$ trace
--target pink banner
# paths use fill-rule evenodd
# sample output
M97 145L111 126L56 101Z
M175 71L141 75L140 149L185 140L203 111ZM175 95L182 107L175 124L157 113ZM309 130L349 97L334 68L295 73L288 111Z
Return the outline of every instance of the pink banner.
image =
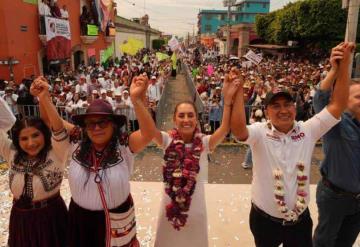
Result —
M207 68L207 70L208 76L212 76L213 72L214 74L214 69L213 65L209 64Z
M96 52L95 48L92 48L88 49L88 57L96 56Z

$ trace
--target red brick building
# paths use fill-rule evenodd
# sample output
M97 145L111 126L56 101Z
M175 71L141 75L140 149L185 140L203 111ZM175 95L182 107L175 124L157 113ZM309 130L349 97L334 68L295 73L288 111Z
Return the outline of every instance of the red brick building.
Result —
M36 76L42 74L50 69L61 70L70 65L74 70L83 60L87 65L89 60L88 52L95 53L95 56L91 59L99 61L100 57L100 51L105 49L113 44L114 36L105 36L104 32L99 31L97 36L80 35L80 20L81 10L84 5L89 6L91 1L105 2L110 5L110 19L114 20L114 11L116 4L108 0L57 0L59 7L66 5L69 14L69 18L71 35L71 55L66 64L56 65L48 65L50 64L46 57L46 35L40 35L38 5L36 0L0 0L0 79L10 80L12 76L17 83L24 78L34 75ZM8 62L12 60L14 64L10 66Z

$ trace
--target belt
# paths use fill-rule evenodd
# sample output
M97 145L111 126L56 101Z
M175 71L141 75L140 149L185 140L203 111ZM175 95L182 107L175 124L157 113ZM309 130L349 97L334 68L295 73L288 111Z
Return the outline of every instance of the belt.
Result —
M323 177L322 179L322 183L327 187L337 194L342 196L346 196L351 197L355 199L360 200L360 193L354 193L346 191L330 182L327 178Z
M295 221L288 221L282 218L280 218L274 217L268 214L259 208L253 203L252 204L252 208L258 213L262 216L274 222L279 223L283 226L291 226L295 225L299 223L303 220L303 218L310 215L308 207L301 215L299 215L297 220Z
M39 201L25 202L21 199L15 200L13 200L13 204L16 208L32 210L30 209L39 209L47 207L48 205L57 200L60 198L60 193L56 193L56 194L52 196L49 198Z

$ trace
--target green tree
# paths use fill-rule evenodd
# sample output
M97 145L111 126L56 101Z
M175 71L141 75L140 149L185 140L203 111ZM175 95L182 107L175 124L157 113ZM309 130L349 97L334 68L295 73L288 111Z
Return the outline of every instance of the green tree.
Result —
M162 49L161 48L165 43L166 42L162 39L156 39L152 41L152 45L153 49L158 50Z
M289 40L294 40L299 41L302 46L315 46L321 48L326 49L343 39L345 33L347 17L347 11L341 8L341 0L303 0L293 3L289 3L282 9L270 13L266 15L256 16L256 30L259 37L269 43L284 44Z

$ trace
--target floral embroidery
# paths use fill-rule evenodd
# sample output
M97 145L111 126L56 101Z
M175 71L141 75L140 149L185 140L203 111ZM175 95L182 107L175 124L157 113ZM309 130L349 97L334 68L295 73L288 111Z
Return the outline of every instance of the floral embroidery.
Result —
M49 192L51 191L61 184L63 176L63 172L61 172L59 168L56 167L54 170L46 169L44 169L42 173L39 175L40 177L45 190L45 191Z
M27 177L27 181L25 185L24 192L27 196L28 195L32 200L33 196L32 188L33 176L38 176L42 183L43 187L46 192L49 192L53 190L62 183L63 174L57 166L54 170L49 168L54 162L50 158L45 162L38 165L38 161L21 160L19 165L12 164L9 174L10 182L10 186L11 186L15 175L18 173L23 173Z

